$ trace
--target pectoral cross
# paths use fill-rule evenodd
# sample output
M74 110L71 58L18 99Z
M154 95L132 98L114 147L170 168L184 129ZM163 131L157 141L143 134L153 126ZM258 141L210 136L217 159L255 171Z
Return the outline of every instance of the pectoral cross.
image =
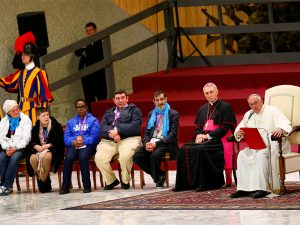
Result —
M204 126L206 130L207 129L209 125L208 121L207 120Z

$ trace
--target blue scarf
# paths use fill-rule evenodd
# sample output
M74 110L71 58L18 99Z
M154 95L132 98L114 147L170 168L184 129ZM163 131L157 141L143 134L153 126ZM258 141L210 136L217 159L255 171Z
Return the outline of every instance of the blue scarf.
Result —
M157 114L164 114L163 125L162 129L162 133L163 137L166 137L168 133L169 129L169 119L168 114L170 107L171 106L167 103L166 103L164 108L161 110L157 107L156 106L152 113L149 121L147 127L147 129L150 129L156 124Z
M16 118L14 118L10 116L8 116L9 122L9 130L11 131L15 131L19 124L20 119L20 115Z

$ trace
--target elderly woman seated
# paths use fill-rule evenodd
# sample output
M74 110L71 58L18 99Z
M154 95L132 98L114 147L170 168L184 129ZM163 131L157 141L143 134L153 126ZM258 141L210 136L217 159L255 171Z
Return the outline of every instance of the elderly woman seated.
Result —
M37 174L38 178L38 186L41 193L49 192L52 188L49 174L52 168L52 172L57 172L60 164L64 156L64 148L63 129L61 124L53 117L52 118L46 108L37 108L37 117L38 121L35 125L32 130L32 137L29 146L29 153L27 159L31 163L28 166L28 170L30 175L34 175L33 170Z
M0 152L0 195L7 195L13 192L13 182L17 172L18 168L18 161L23 158L25 158L25 149L31 138L31 133L32 123L28 116L24 114L20 111L19 107L16 101L12 100L6 100L3 105L3 109L7 115L0 121L0 143L1 147Z

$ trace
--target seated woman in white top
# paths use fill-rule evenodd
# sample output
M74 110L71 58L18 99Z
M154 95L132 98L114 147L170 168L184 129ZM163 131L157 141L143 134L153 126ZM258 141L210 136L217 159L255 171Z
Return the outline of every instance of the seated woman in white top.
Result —
M0 121L0 185L0 195L7 195L12 193L13 182L17 172L18 168L18 161L23 158L25 158L25 149L30 140L31 136L32 123L29 117L20 111L19 106L16 101L12 100L6 100L3 105L3 109L7 115Z

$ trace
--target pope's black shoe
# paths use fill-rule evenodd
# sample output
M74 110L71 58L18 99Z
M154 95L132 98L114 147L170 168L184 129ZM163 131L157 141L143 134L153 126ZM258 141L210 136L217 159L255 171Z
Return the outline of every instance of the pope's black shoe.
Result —
M120 183L118 179L117 178L114 182L108 185L105 185L104 190L111 190Z
M231 198L236 198L245 197L250 195L250 192L239 190L238 191L230 195Z
M269 192L261 190L259 190L257 191L251 195L253 198L261 198L266 197L269 193Z

